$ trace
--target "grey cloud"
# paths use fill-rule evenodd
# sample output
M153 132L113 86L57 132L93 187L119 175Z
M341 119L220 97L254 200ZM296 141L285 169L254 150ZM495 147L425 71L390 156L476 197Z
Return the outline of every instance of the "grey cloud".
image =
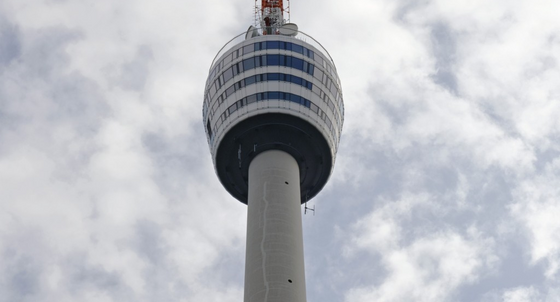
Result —
M448 26L442 23L436 23L431 28L431 39L434 56L436 60L436 72L432 77L436 83L457 94L457 79L453 69L455 61L456 51L456 42L455 37L457 34L452 32Z
M0 282L0 288L2 288L2 294L0 298L0 301L12 301L16 302L21 301L31 301L28 299L35 297L37 293L41 291L40 284L40 278L43 270L34 258L24 254L22 254L17 250L8 248L0 255L1 259L6 263L3 267L3 279L7 281L3 286Z
M24 56L23 58L26 68L25 76L29 76L33 78L40 78L46 80L54 80L66 69L71 59L65 49L70 43L79 41L82 37L80 32L60 26L53 26L34 30L30 30L25 33L30 43L24 46Z
M17 25L12 24L7 21L6 17L0 14L0 66L4 68L11 62L19 57L21 53L22 44L21 39L21 33Z
M161 228L157 224L153 222L148 220L142 219L136 223L136 232L137 236L136 240L136 250L138 254L144 257L153 265L158 265L164 261L166 257L165 248L163 241L161 237Z
M83 252L75 252L61 259L60 267L63 269L67 290L75 297L82 297L84 293L88 292L105 295L115 300L124 301L135 301L134 291L126 285L121 276L118 272L108 270L98 265L88 264L87 253Z
M135 57L131 61L126 63L121 66L121 71L120 84L123 88L132 90L139 91L143 89L149 76L150 71L149 67L154 59L154 55L151 46L143 45L138 47Z

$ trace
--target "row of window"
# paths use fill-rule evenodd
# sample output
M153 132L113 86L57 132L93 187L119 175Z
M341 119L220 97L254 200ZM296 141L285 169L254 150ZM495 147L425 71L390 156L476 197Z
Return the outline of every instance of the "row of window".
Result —
M234 51L223 58L220 62L215 64L215 66L210 73L209 78L213 78L221 69L234 60L244 55L257 51L272 49L277 49L295 52L303 55L315 61L335 78L339 79L333 67L325 60L321 56L317 55L311 50L301 45L289 42L279 41L263 41L247 45ZM339 82L337 86L341 86Z
M210 113L210 120L213 116L219 106L231 95L236 91L244 87L255 83L267 81L282 81L296 84L304 87L310 90L313 88L313 84L305 79L293 75L281 73L266 73L262 74L259 74L252 76L247 77L235 83L226 89L217 99L213 104L212 109Z
M338 107L341 114L343 114L344 107L343 109L342 95L334 81L320 69L315 69L314 65L304 60L290 56L282 55L262 55L245 59L231 66L219 75L210 86L208 91L210 99L213 99L215 94L220 88L237 74L262 66L282 66L294 68L310 74L323 83L335 98Z
M322 100L326 103L333 113L338 124L342 125L341 114L335 109L335 105L327 93L325 93L319 88L303 78L288 74L280 73L266 73L262 74L259 74L247 77L235 83L229 87L213 102L211 111L209 113L209 119L213 119L214 114L225 100L236 91L246 86L256 83L266 81L281 81L293 83L304 87L314 92ZM206 119L206 113L208 100L206 98L203 115Z
M231 66L220 75L216 79L209 89L210 98L212 98L216 92L220 88L237 74L259 67L266 66L281 66L295 68L311 75L314 75L314 65L307 62L301 59L284 55L262 55L245 59Z
M244 46L242 49L242 54L244 55L256 51L264 50L269 49L278 49L290 51L298 53L308 57L314 60L314 52L311 50L298 44L282 41L261 41L263 42L258 42L251 45Z
M279 41L263 41L244 46L244 47L237 49L223 58L219 63L215 64L214 69L210 72L210 76L212 77L223 68L223 67L239 57L257 51L271 49L277 49L291 51L301 54L310 58L311 59L315 58L314 52L307 48L297 44L289 42Z
M335 128L325 112L314 103L307 99L295 94L277 91L269 91L267 92L263 92L250 95L239 100L227 108L220 116L215 123L214 129L218 129L231 114L247 105L260 101L271 100L283 100L297 103L308 108L319 116L325 123L335 141L335 145L338 145L337 135L338 129ZM209 119L206 125L210 141L213 139L213 131L209 121Z

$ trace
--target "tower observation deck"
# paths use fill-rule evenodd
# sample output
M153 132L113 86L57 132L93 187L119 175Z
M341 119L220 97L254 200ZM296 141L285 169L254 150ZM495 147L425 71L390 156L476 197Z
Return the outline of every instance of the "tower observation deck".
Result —
M324 187L333 169L344 118L344 110L341 86L334 63L327 51L311 37L299 31L296 25L283 19L285 8L282 0L262 0L258 9L260 28L251 26L247 32L238 36L223 47L212 63L204 92L203 121L215 169L222 184L231 195L248 206L247 247L245 275L245 302L278 301L302 302L306 300L301 219L301 204L312 198Z

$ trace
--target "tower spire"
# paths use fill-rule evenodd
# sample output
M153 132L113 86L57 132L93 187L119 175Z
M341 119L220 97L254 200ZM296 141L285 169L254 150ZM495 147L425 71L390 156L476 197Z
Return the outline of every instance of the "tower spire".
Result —
M278 29L288 21L289 23L289 0L260 0L261 4L259 8L258 3L259 0L255 0L256 8L256 13L260 15L256 18L260 24L258 24L263 30L263 34L278 34ZM288 20L284 19L284 12L288 12ZM283 4L286 3L286 6Z

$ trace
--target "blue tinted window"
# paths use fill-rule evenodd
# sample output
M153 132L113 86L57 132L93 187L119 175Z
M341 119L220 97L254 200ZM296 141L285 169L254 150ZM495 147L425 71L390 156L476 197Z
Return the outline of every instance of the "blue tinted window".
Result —
M248 77L244 79L245 83L245 86L251 85L251 84L255 83L256 79L255 80L255 76L250 76L252 77Z
M305 49L301 46L296 44L292 44L292 51L295 52L302 54L303 54L303 50Z
M290 67L291 65L292 57L288 56L281 56L280 59L280 65L283 66Z
M279 92L268 92L268 99L279 99Z
M268 73L267 75L267 79L270 81L275 81L279 80L280 76L280 74L278 73Z
M234 76L240 73L239 66L240 64L238 63L233 65L232 66L233 74ZM242 73L242 70L241 71Z
M266 55L267 64L265 64L271 66L275 66L279 65L280 61L280 55Z
M233 85L231 86L225 91L226 97L229 97L235 90L234 86Z
M279 47L279 41L267 41L266 44L266 48L269 49L278 49Z
M308 50L307 56L312 59L314 59L314 52L312 50Z
M233 76L233 71L231 67L227 69L224 73L224 82L226 82L230 80Z
M247 70L255 68L255 62L254 58L250 58L243 60L243 69L246 70Z
M301 103L301 99L303 99L299 96L294 94L291 94L290 97L290 101L297 103Z
M291 62L290 66L297 69L302 70L303 70L303 60L298 58L291 58Z

